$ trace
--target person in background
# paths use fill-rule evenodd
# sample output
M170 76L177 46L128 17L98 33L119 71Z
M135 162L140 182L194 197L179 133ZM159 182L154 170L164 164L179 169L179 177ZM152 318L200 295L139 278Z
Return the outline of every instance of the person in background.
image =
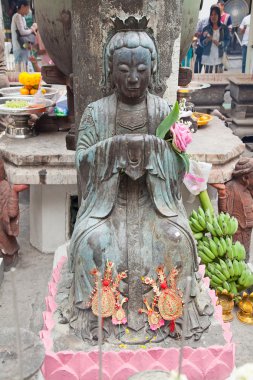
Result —
M224 9L225 5L225 1L223 0L218 0L218 1L217 5L219 6L221 13L221 23L227 26L229 30L230 34L230 38L232 35L232 19L229 13L226 13ZM224 51L223 60L224 69L228 71L229 65L227 56L226 51Z
M42 71L41 70L41 66L48 65L54 64L53 63L46 51L45 47L40 35L39 31L37 31L36 37L36 41L34 47L33 45L32 53L29 58L29 61L32 63L34 71L38 72ZM41 60L41 65L39 65L38 61L37 56L39 56Z
M5 48L4 35L3 30L0 29L0 88L9 87L9 82L7 74L6 64L5 57Z
M8 78L7 73L5 58L5 49L4 34L3 30L0 29L0 88L10 87L9 86L9 82ZM9 115L0 115L0 133L2 133L5 129L8 122Z
M249 38L249 34L251 18L251 16L250 14L246 16L243 19L239 28L242 33L243 33L242 44L242 73L245 73L246 65L247 49Z
M225 2L224 0L218 0L218 1L217 5L219 6L221 13L221 23L227 26L230 32L232 31L232 19L229 13L224 12Z
M205 26L208 24L209 18L205 18L198 21L197 28L196 27L195 37L197 37L197 44L195 52L196 57L195 60L194 69L194 73L201 73L202 68L202 64L201 63L203 51L203 47L200 42L200 37Z
M26 22L24 16L28 14L30 10L29 2L26 0L19 0L17 4L17 12L13 15L12 20L11 27L12 41L13 51L15 62L18 66L18 71L27 71L27 67L29 54L29 50L27 49L21 48L20 44L19 44L16 31L18 30L21 36L29 35L32 33L36 34L37 24L34 23L31 28L27 28Z
M227 26L221 23L221 16L220 9L217 5L213 5L210 10L210 16L208 25L204 28L200 38L200 42L203 47L202 64L205 65L205 73L212 73L214 69L216 73L222 72L223 62L223 58L224 52L229 42L230 38L229 31Z

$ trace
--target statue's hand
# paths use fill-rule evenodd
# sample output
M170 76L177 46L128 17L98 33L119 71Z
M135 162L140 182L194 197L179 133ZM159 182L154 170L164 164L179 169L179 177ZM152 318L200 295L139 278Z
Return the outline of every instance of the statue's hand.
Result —
M121 147L120 152L121 155L123 151L126 151L129 160L133 162L139 161L144 155L146 157L150 155L150 152L154 143L157 145L166 145L165 141L160 139L153 135L143 134L128 134L124 135L120 135L116 136L116 144Z

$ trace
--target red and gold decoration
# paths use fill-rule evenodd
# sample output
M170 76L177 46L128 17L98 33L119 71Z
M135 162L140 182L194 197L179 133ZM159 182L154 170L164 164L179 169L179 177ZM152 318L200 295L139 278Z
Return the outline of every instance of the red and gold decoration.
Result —
M155 310L155 307L157 307L157 297L155 296L154 298L151 307L148 303L147 299L144 299L143 301L147 309L139 309L139 314L143 313L147 314L148 318L148 322L150 327L150 329L154 331L163 326L164 326L165 323L159 312Z
M176 279L178 275L178 270L175 268L172 269L167 279L166 277L164 267L164 265L160 265L156 270L158 277L157 283L153 278L146 277L142 279L144 284L151 286L155 295L151 307L148 305L147 300L143 300L148 310L140 309L139 312L141 313L145 312L148 316L148 321L151 329L155 330L164 324L164 320L170 321L170 331L173 332L175 328L175 320L182 316L183 310L183 303L182 299L183 295L181 291L176 287Z
M104 272L104 276L102 280L101 287L101 291L102 295L101 300L101 312L102 318L112 317L112 324L118 325L127 323L127 320L125 312L123 308L123 304L129 300L126 298L120 299L120 293L118 289L119 287L120 281L127 277L126 272L122 272L117 275L114 282L112 276L112 270L114 263L110 261L107 261ZM94 315L99 316L99 288L98 284L99 278L99 272L97 268L95 268L90 272L95 278L95 286L92 293L91 298L91 308Z

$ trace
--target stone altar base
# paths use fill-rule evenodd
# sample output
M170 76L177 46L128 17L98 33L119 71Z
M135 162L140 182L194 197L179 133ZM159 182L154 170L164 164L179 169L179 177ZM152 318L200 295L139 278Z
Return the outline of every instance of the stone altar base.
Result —
M240 119L234 118L232 119L232 123L230 127L234 134L239 137L242 138L248 136L253 136L253 117L249 117L249 118Z
M99 378L98 366L99 360L98 350L94 347L87 345L86 350L80 350L70 351L70 348L77 347L77 338L68 331L68 325L61 325L57 323L56 312L57 306L56 302L57 286L59 282L63 265L66 261L66 245L57 249L52 277L49 283L49 294L46 298L46 310L43 314L44 320L44 327L40 334L46 350L46 355L42 370L45 380L61 380L65 378L69 380L95 380ZM216 310L208 333L204 333L200 341L196 342L190 342L190 346L184 348L182 372L191 380L224 380L230 375L234 367L235 353L235 347L232 341L232 335L230 331L230 324L223 324L221 307L216 305L216 299L214 291L208 289ZM171 339L172 348L163 343L163 347L154 347L150 344L133 349L122 345L113 348L103 345L103 380L127 380L130 376L145 370L159 370L166 371L178 369L179 348L180 342ZM205 277L203 280L206 287L209 287L209 280ZM204 273L204 269L202 265L199 272ZM59 330L62 330L62 339L60 339ZM64 345L66 338L68 343ZM63 347L60 348L60 341Z

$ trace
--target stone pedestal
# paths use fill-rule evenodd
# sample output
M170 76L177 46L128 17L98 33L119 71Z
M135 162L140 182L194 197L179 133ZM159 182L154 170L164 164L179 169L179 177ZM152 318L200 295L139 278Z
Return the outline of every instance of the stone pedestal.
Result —
M62 274L66 269L66 247L60 247L60 255L56 252L57 262L54 267L51 280L49 284L49 293L46 299L46 310L44 314L44 327L40 334L46 348L46 356L43 367L43 374L46 379L78 379L93 380L97 378L99 366L99 354L97 348L77 339L73 333L68 331L68 325L59 323L59 312L57 315L57 302L64 299L65 294L60 291L56 297L58 285ZM209 291L215 311L210 328L203 335L199 341L187 341L184 349L182 371L187 376L188 380L199 380L210 379L223 380L228 378L234 366L234 346L229 324L224 324L222 320L222 311L220 306L216 306L216 299L213 289ZM144 346L111 345L107 341L103 345L103 380L127 380L135 374L145 371L166 371L177 370L179 357L180 341L172 339L161 347L151 343ZM203 278L203 290L208 288L209 282L208 278ZM200 267L200 276L203 276L204 266ZM86 345L85 349L80 347Z
M242 139L244 137L249 136L253 136L253 117L247 118L239 118L233 117L232 119L232 123L230 127L234 134Z
M65 143L65 139L66 133L60 132L42 134L28 141L24 140L13 140L3 136L0 142L0 151L5 162L5 170L9 181L14 184L30 184L30 243L39 250L46 253L54 252L58 246L62 244L69 239L69 229L70 195L77 195L77 175L74 163L74 158L75 152L66 150Z
M217 191L210 185L213 183L224 183L228 181L232 178L232 172L239 158L246 148L238 137L233 135L232 131L224 125L226 124L216 117L214 117L207 125L198 129L197 133L193 134L193 141L189 146L187 152L190 154L191 158L198 161L207 162L212 164L212 168L209 176L207 189L210 198L215 210L219 209L217 204L218 198ZM191 195L184 185L182 188L182 195L187 215L190 215L193 209L197 209L200 205L199 199Z
M229 76L230 88L230 92L231 96L235 101L236 103L243 104L252 104L253 102L253 79L251 75L245 74L244 75L240 74L241 75L230 77Z
M241 74L233 77L229 77L230 85L230 92L232 99L231 107L231 111L232 121L231 128L234 134L241 138L248 136L253 136L253 79L251 75L245 74Z
M234 136L231 130L225 126L224 122L214 116L213 119L205 126L199 128L197 133L193 134L193 140L187 149L187 153L190 154L191 158L200 161L211 163L212 167L208 181L209 184L216 183L224 183L232 178L232 172L237 161L246 148L238 137Z
M32 245L40 251L46 253L51 253L55 251L57 247L58 247L70 238L70 196L78 194L76 185L60 185L62 186L57 185L30 185L30 241Z
M225 91L229 84L228 79L224 78L223 74L200 74L194 77L194 82L205 83L210 84L210 87L192 92L191 94L190 101L194 103L196 110L202 112L200 106L204 110L208 110L219 109L222 105L224 101L224 97Z

